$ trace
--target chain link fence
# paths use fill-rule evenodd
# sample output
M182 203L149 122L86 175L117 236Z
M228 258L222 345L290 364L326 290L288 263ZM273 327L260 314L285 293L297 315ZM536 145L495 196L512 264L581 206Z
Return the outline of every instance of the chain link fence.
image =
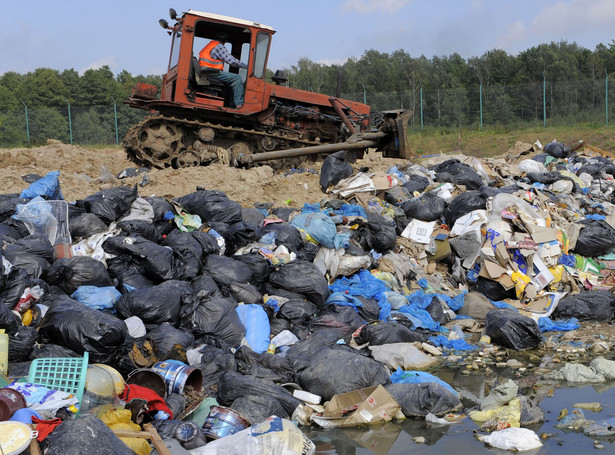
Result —
M409 132L417 132L427 128L477 129L502 127L513 129L541 126L571 126L582 123L609 124L615 102L615 83L610 84L607 78L593 81L550 83L546 81L529 84L510 86L477 86L457 89L423 90L372 93L368 92L352 93L342 93L342 98L366 103L378 111L403 108L413 111L409 124ZM123 105L107 105L89 106L67 105L59 107L29 107L24 104L22 109L0 112L0 148L45 144L48 138L81 145L119 145L129 129L144 118L146 112Z

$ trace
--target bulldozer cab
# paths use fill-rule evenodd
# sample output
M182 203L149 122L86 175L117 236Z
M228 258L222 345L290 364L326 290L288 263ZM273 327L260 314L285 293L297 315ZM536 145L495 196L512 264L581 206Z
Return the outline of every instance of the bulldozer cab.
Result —
M172 40L168 71L164 77L161 99L181 104L248 114L263 110L266 83L264 81L271 37L275 31L270 27L254 22L208 13L190 10L181 17L173 27L169 27L172 31ZM244 69L224 63L223 72L238 74L241 78L244 95L244 105L238 108L231 108L232 89L220 81L211 78L212 73L218 73L218 70L199 66L199 55L200 51L213 40L217 40L221 32L227 37L224 45L230 55L248 66Z

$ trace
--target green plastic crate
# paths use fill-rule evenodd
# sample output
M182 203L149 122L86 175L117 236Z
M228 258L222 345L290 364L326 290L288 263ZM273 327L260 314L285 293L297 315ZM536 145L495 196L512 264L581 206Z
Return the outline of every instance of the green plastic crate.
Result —
M85 386L89 355L86 351L83 357L77 358L45 358L35 359L30 366L28 378L28 382L45 386L51 389L67 392L75 395L81 404Z

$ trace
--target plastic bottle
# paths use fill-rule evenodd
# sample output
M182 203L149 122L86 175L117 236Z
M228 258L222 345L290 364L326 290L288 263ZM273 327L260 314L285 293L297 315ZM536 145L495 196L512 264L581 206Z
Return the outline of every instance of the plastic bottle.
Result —
M0 329L0 374L7 375L8 371L8 349L9 339L7 334L6 334L4 329Z

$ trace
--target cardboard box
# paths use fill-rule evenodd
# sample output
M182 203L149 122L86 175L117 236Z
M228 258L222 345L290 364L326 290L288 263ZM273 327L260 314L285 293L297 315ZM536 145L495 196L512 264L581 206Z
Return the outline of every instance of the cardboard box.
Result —
M335 395L330 401L325 404L325 410L322 416L312 416L312 421L323 428L346 428L362 426L391 421L401 411L401 407L386 389L382 386L378 385L341 394Z

